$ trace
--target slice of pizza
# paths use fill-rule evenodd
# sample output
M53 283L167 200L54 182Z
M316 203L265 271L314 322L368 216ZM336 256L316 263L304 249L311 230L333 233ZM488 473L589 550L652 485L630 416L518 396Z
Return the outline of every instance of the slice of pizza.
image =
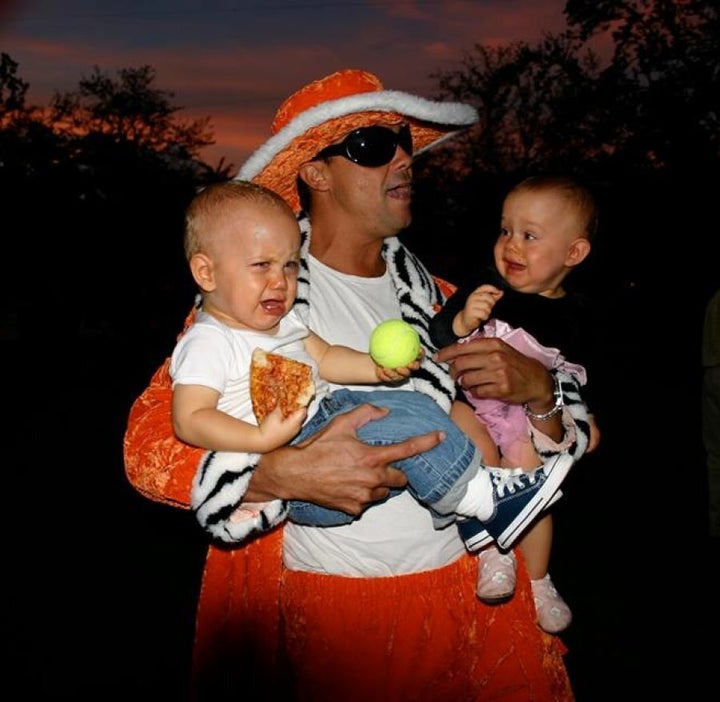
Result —
M252 353L250 373L250 389L253 411L259 423L279 404L284 418L294 411L308 405L315 393L315 386L312 375L312 368L307 364L257 348Z

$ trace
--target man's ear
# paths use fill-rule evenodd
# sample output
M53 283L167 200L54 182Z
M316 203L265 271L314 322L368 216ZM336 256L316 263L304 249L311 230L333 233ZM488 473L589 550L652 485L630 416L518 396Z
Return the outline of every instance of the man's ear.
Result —
M591 244L589 240L585 238L578 238L572 242L567 252L565 263L566 266L571 267L577 266L579 264L587 257L591 249Z
M214 268L212 260L206 255L201 253L196 253L191 258L189 264L192 276L199 288L204 292L211 292L216 288L214 277Z
M305 184L312 190L316 190L323 191L328 189L325 164L321 161L312 161L302 164L299 169L298 175Z

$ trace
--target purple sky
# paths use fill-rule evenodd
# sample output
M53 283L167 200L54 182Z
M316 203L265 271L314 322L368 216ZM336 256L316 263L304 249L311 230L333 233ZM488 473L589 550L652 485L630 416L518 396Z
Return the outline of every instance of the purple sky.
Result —
M430 97L436 86L429 74L453 68L475 44L495 45L517 40L538 41L544 32L564 29L564 0L432 0L409 2L398 0L175 0L0 0L0 49L19 63L18 75L30 84L28 103L45 106L54 92L74 89L80 79L91 74L95 66L113 76L118 69L150 65L158 71L156 87L174 93L174 103L183 107L181 118L211 117L217 144L202 154L214 166L222 156L237 168L249 154L269 137L270 123L280 102L303 84L341 68L362 68L378 74L387 88L405 90Z

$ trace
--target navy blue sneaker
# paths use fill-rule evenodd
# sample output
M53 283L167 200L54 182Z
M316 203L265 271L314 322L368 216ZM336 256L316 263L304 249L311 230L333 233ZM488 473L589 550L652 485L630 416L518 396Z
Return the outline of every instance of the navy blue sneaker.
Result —
M474 518L468 518L466 519L458 518L457 523L459 534L469 552L478 550L492 542L493 538L485 528L482 522Z
M458 518L457 523L459 534L469 552L474 552L480 550L494 541L493 537L484 526L482 522L475 518ZM547 509L562 497L562 492L559 488L549 500L543 509Z
M533 471L527 472L520 469L489 469L495 495L495 508L491 517L483 520L482 524L500 549L508 550L541 511L553 502L559 487L567 475L574 462L570 455L561 454L550 459L543 465ZM477 535L475 541L482 541Z

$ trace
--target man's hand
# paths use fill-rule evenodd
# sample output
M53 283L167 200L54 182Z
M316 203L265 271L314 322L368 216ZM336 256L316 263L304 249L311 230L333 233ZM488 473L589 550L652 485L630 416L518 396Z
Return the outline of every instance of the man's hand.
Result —
M442 349L434 356L438 362L450 363L451 376L476 397L497 399L514 404L533 403L538 404L537 413L550 409L554 405L553 381L550 373L541 363L522 354L503 341L497 338L479 338L466 343L456 343ZM544 402L546 407L539 407Z
M293 499L307 501L358 516L371 504L388 496L390 489L405 487L407 480L403 472L390 466L400 460L429 450L442 441L442 431L418 436L396 444L385 446L370 446L357 439L356 430L368 422L380 419L386 415L387 409L365 404L333 419L324 429L308 440L296 446L286 446L264 455L251 480L245 499L249 501L265 501L273 499Z
M456 343L442 349L435 356L436 361L449 363L451 376L476 398L499 400L513 404L527 404L531 412L542 414L550 410L555 404L553 379L549 371L538 361L524 355L500 339L496 338L480 338L464 343ZM546 421L531 420L533 425L540 431L556 441L563 437L562 416L558 414Z

